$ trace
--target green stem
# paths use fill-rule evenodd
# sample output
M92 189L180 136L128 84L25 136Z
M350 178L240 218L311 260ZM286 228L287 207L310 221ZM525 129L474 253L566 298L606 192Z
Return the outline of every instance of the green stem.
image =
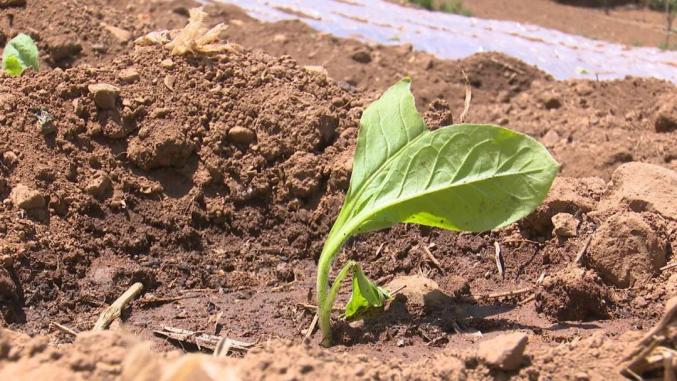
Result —
M332 342L331 327L331 314L332 306L339 288L341 282L351 268L351 263L345 266L337 276L330 292L328 289L329 283L329 276L334 258L339 251L345 240L340 238L340 236L334 236L330 235L324 246L318 262L317 289L319 324L322 335L322 346L330 346Z

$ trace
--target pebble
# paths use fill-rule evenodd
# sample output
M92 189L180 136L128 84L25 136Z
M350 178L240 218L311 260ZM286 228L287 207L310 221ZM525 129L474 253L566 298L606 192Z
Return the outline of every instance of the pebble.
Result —
M89 91L94 97L94 101L97 106L103 109L111 109L115 108L117 98L118 98L120 90L118 87L105 83L99 83L87 86Z
M489 340L484 341L479 344L478 355L489 367L504 370L514 370L519 368L523 361L524 357L524 351L528 342L528 338L527 334L520 332L516 332L502 335Z

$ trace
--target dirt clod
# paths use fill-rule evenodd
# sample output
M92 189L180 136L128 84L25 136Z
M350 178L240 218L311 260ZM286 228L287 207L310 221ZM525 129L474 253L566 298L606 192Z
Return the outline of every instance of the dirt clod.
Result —
M517 369L522 365L524 358L524 354L528 341L528 335L521 332L512 332L514 333L504 334L494 338L481 342L479 346L477 354L489 367L505 370L513 370Z
M132 139L129 144L128 155L130 160L144 170L149 170L154 168L169 167L174 166L178 167L186 164L187 159L195 149L194 145L187 137L183 129L174 125L169 120L159 125L146 127L139 132L139 136Z
M637 212L647 211L656 213L677 222L677 176L677 172L660 166L643 163L633 162L621 165L613 172L610 185L599 206L599 213L612 212L621 207Z
M23 6L26 4L26 0L0 0L0 8L14 7L17 6Z
M96 84L88 85L88 89L91 94L93 94L94 100L97 106L103 109L114 109L120 92L120 89L116 86L105 83L100 83Z
M311 153L301 152L297 152L289 158L285 165L288 177L287 184L290 194L297 197L308 197L315 193L319 188L320 184L320 174L316 171L317 157Z
M537 208L534 212L521 222L524 228L540 236L549 236L553 230L554 227L552 219L555 215L562 213L567 213L573 215L577 213L583 213L591 211L596 208L598 202L606 187L603 181L598 178L576 178L558 177L555 180L547 196L542 205Z
M602 319L608 317L608 309L610 305L610 295L600 278L592 271L572 266L546 278L536 294L536 311L545 315L557 321L583 321L593 319Z
M104 198L112 193L112 183L110 177L104 173L100 173L95 177L86 185L85 190L87 193L99 199L103 199Z
M401 290L397 297L395 298L402 298L406 303L407 309L411 311L420 311L424 309L442 305L450 300L448 296L440 290L439 285L434 281L426 277L419 275L411 275L407 276L399 276L389 282L386 288L390 290Z
M44 208L46 205L46 200L44 196L38 191L30 188L22 184L17 184L12 190L9 197L13 204L18 207L27 210Z
M231 128L228 132L228 140L234 143L241 144L250 144L256 142L256 133L250 129L243 127L236 127Z
M53 62L57 64L66 61L72 61L80 54L83 48L81 43L80 43L75 35L55 35L53 36L49 36L46 40L50 57Z
M553 234L559 237L563 238L567 238L576 236L579 222L572 214L566 213L558 213L552 217L553 230Z
M372 61L372 57L370 52L366 50L358 50L352 54L352 59L360 63L365 64L369 63Z
M668 133L677 130L677 95L673 95L670 97L665 97L659 105L656 115L654 125L656 132L663 133Z
M129 84L138 81L140 77L138 71L134 68L132 67L121 70L118 74L118 76L122 82Z
M652 226L648 223L643 214L632 212L622 212L612 216L601 225L594 233L588 251L588 257L590 264L599 274L606 283L618 287L631 287L638 282L643 283L649 281L665 263L665 242Z

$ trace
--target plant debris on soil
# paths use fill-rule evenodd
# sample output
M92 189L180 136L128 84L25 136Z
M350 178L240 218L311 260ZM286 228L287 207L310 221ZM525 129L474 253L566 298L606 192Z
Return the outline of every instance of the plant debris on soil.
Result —
M457 61L443 61L405 46L373 46L320 34L297 22L258 23L231 6L207 5L207 28L225 22L221 38L231 48L212 54L173 55L160 45L138 46L133 41L153 31L178 29L187 24L191 1L95 0L0 2L0 37L25 32L36 40L44 63L42 72L0 78L0 196L0 380L294 379L619 379L631 373L658 378L677 369L673 354L677 337L669 300L677 294L677 171L677 88L670 82L629 77L618 81L555 80L538 69L501 54L482 53ZM351 239L337 261L359 260L370 278L399 292L381 314L356 322L335 322L336 347L320 349L319 336L306 331L313 319L315 263L347 189L361 110L403 75L410 75L430 129L451 124L463 110L467 74L473 101L465 122L499 124L534 136L548 147L563 167L544 203L527 218L503 229L480 234L457 233L409 224ZM137 281L144 289L107 331L91 331L100 314ZM231 358L218 359L177 352L219 349ZM666 324L649 339L641 338L660 322ZM253 343L248 351L234 350L233 343ZM173 339L154 335L155 331L181 333ZM504 260L502 275L496 265L497 249ZM199 337L210 337L209 347L201 347Z

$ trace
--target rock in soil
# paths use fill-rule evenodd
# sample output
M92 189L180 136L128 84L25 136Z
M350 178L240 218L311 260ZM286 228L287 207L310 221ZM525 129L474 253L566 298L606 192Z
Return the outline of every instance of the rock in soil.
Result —
M601 280L593 271L583 269L575 266L571 266L551 276L546 277L537 292L535 301L536 311L545 315L557 321L584 321L594 319L602 319L609 316L608 311L611 304L611 295Z
M9 198L14 205L25 210L38 209L44 208L46 205L46 199L39 191L31 189L23 184L19 184L13 188L10 194Z
M576 236L579 222L572 214L566 213L559 213L551 218L553 226L553 234L561 238L567 238Z
M666 241L658 229L648 222L652 222L650 213L621 212L612 216L601 225L593 234L586 258L591 267L597 271L606 284L618 287L631 287L638 282L642 284L649 281L666 262Z
M515 370L521 367L524 360L524 352L528 342L528 338L527 334L520 332L515 332L506 334L481 342L478 349L477 355L491 368L503 370Z

